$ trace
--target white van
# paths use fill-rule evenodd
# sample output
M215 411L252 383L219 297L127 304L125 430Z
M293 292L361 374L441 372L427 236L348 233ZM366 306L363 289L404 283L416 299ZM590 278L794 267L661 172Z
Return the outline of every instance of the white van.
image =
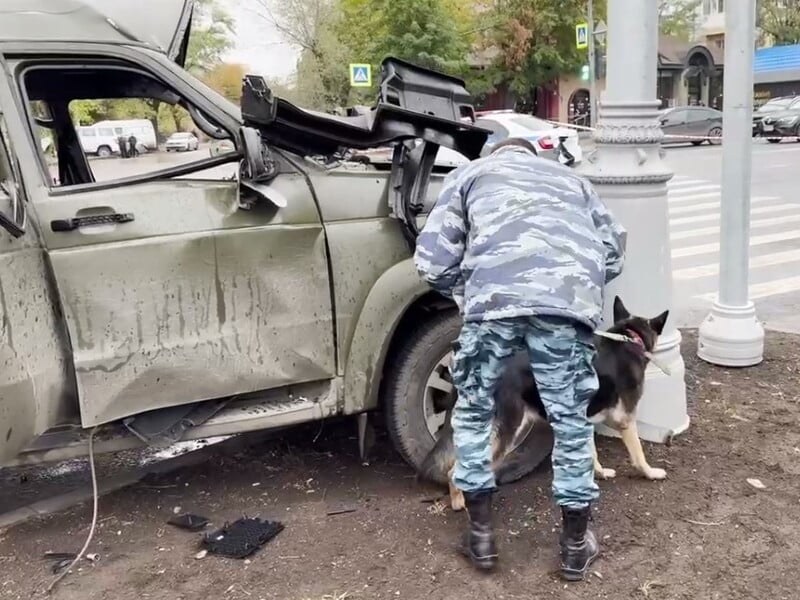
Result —
M140 150L157 150L157 144L156 133L151 121L144 119L132 119L130 120L107 120L98 122L91 126L78 127L78 134L85 153L105 157L119 152L118 137L123 135L126 139L133 134L137 139L137 145Z

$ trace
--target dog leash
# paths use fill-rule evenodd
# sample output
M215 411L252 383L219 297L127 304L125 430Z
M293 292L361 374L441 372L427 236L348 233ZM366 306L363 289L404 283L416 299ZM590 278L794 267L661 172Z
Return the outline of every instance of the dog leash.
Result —
M631 343L641 347L644 355L649 361L666 375L671 376L671 370L654 356L651 352L647 351L644 347L631 337L626 335L605 331L599 330L594 332L595 335L614 341L625 343Z

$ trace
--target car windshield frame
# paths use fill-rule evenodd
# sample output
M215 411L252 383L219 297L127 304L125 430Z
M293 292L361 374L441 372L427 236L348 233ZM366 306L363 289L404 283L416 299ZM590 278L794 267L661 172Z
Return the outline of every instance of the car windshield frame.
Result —
M516 114L510 117L509 116L509 121L515 125L531 131L544 131L551 130L555 127L549 122L531 115L523 114ZM529 123L534 122L542 125L537 125L536 127L532 127Z

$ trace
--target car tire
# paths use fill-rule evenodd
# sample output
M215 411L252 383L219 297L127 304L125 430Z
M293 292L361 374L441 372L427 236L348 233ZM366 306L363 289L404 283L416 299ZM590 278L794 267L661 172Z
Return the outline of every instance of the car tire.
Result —
M395 448L405 461L416 470L420 468L425 458L436 442L435 434L431 432L430 413L426 414L426 406L433 391L447 397L447 392L431 386L431 378L441 373L449 377L449 364L443 366L461 329L462 319L456 311L442 311L424 322L410 335L405 338L395 353L389 357L389 363L385 373L383 405L388 432ZM443 426L445 413L441 411L437 414ZM435 380L440 384L448 381L443 377Z
M773 143L773 144L781 142L781 138L769 137L771 138L767 138L767 140L769 143Z
M97 156L100 157L105 158L111 156L113 153L110 147L105 145L101 146L97 149Z
M700 146L703 142L704 141L696 140L694 141L693 141L690 143L694 146Z
M722 137L722 127L712 127L708 133L708 137ZM713 140L709 139L708 141L710 145L720 145L722 142L722 140Z

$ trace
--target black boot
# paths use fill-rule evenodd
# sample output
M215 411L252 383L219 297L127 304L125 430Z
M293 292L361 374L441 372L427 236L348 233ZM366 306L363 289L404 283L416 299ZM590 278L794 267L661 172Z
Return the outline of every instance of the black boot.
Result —
M474 567L480 570L487 571L492 570L496 566L498 555L491 524L491 504L493 491L481 491L469 493L464 491L465 504L469 519L469 529L466 533L462 545L462 552L469 557Z
M560 541L561 549L561 573L563 578L569 581L580 581L584 578L591 564L599 554L599 545L592 531L588 530L588 522L590 514L590 506L583 508L576 508L562 507L563 528Z

